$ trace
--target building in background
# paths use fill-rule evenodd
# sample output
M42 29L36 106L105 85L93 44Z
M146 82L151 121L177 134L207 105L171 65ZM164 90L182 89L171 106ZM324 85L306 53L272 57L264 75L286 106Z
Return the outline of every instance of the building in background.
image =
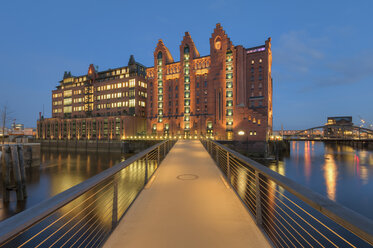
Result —
M210 55L201 57L189 33L186 32L180 45L180 61L175 62L172 56L162 40L159 40L154 52L154 67L147 68L148 88L147 121L147 132L156 135L168 135L180 137L208 136L223 140L267 140L272 131L272 81L271 72L272 56L270 38L262 46L247 48L240 45L234 46L230 39L221 26L217 24L210 38Z
M38 122L38 137L42 139L119 139L138 136L185 138L210 137L222 140L235 140L246 141L253 140L266 141L272 133L272 83L271 70L272 58L270 37L262 46L247 48L240 45L235 46L221 26L217 24L210 38L210 55L204 56L200 55L189 33L186 32L180 45L180 61L175 62L172 56L162 40L159 40L154 51L154 66L147 68L138 63L131 57L128 66L100 72L91 64L88 70L88 74L76 77L67 72L57 89L52 92L52 118L47 119L40 118Z
M337 117L329 117L327 118L327 122L324 128L324 136L330 138L343 138L352 137L353 135L353 127L352 116L341 116Z
M11 125L11 129L14 130L24 130L24 124L19 124L21 123L15 124L17 123L12 123Z
M72 76L70 72L65 72L64 77L56 89L52 91L52 118L46 119L42 118L37 122L38 138L43 139L120 139L126 136L132 136L146 133L146 109L145 107L147 95L146 68L141 64L136 62L132 54L127 66L100 72L91 64L86 75L78 76Z

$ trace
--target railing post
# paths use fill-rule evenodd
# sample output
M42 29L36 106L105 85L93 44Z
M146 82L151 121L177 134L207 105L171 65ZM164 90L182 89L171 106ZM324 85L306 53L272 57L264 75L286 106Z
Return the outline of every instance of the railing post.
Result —
M219 148L217 145L215 151L216 149L216 162L218 166L219 164Z
M167 148L166 144L168 143L164 143L163 146L164 147L163 154L163 160L166 156L166 146Z
M260 187L260 174L256 169L255 174L255 182L256 200L256 222L258 226L261 226L262 224L262 209L261 204Z
M118 215L118 187L116 179L115 181L115 177L114 175L113 184L113 200L112 217L112 230L114 230L117 225Z
M157 166L161 165L160 164L160 146L158 146L157 149L157 164L158 162Z
M148 154L146 154L145 159L145 176L144 185L146 185L148 181Z
M231 178L230 163L230 159L229 152L227 152L227 177L230 184L231 182Z

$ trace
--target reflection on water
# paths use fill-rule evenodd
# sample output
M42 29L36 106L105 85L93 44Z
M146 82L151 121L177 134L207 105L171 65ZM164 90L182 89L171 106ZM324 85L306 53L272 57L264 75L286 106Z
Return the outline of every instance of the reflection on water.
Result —
M337 177L338 175L337 166L335 162L334 158L332 154L325 154L325 161L323 169L324 171L324 176L326 187L327 195L329 199L334 200L335 200L336 192Z
M310 188L332 200L336 201L349 208L372 219L373 219L373 211L370 210L373 208L373 151L351 148L353 147L336 144L326 144L322 142L312 142L306 141L304 142L291 142L290 147L291 151L289 156L282 159L278 164L274 163L268 163L269 168L298 182Z
M11 202L5 205L2 200L2 188L0 191L0 221L13 215L25 209L35 205L48 198L64 191L75 185L80 183L89 178L97 174L121 161L125 160L125 155L118 153L77 152L49 151L42 151L41 156L41 166L27 171L27 187L28 197L25 202L17 202L15 192L11 192Z

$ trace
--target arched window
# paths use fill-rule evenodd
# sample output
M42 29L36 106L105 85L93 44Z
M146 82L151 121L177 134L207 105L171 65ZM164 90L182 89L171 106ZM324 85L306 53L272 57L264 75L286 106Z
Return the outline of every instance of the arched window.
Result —
M159 52L157 56L157 59L162 59L162 52Z
M187 44L184 48L184 54L189 54L189 47Z

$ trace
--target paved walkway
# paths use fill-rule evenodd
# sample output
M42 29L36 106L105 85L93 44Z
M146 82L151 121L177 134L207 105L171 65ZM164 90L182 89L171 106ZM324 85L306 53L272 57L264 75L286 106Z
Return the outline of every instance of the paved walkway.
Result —
M221 173L200 142L196 141L178 141L163 162L155 174L155 178L139 196L107 241L104 247L114 248L119 247L150 247L155 248L180 247L225 247L269 247L268 242L233 191L223 182ZM199 176L195 180L194 175Z

